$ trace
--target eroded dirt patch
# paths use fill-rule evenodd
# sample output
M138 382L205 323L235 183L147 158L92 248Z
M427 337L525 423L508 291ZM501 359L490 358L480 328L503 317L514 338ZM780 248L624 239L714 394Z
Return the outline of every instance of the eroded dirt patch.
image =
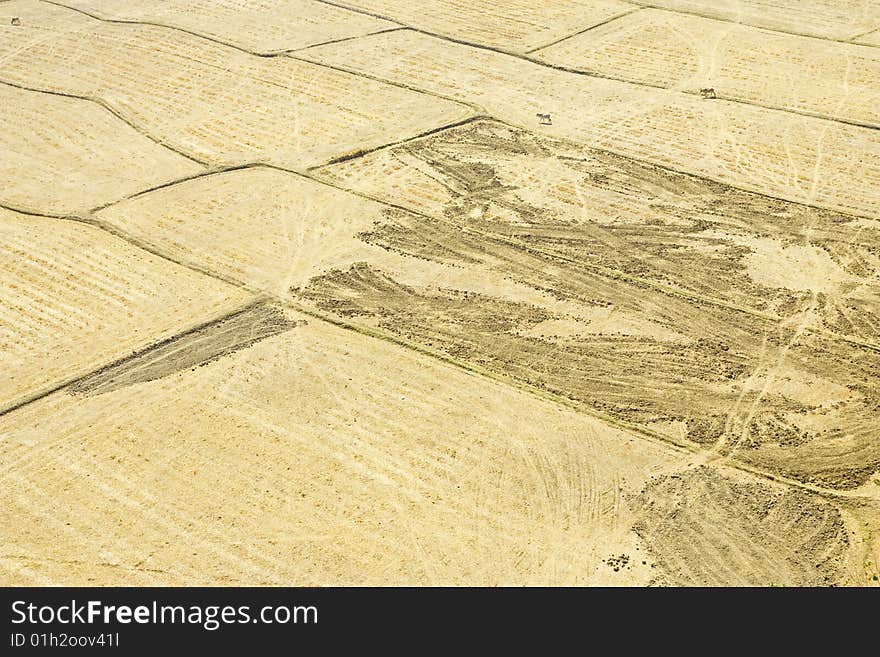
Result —
M281 309L266 304L257 304L218 321L177 336L105 368L71 385L68 390L75 394L92 395L105 393L132 385L162 378L186 369L204 365L221 357L236 352L264 339L282 333L303 323L289 319Z

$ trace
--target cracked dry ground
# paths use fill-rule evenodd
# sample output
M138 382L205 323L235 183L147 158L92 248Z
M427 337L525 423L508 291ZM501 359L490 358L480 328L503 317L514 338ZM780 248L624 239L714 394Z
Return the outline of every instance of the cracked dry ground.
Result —
M759 2L584 0L513 1L233 0L7 0L0 7L0 583L29 585L398 584L877 585L880 543L880 4L823 0Z

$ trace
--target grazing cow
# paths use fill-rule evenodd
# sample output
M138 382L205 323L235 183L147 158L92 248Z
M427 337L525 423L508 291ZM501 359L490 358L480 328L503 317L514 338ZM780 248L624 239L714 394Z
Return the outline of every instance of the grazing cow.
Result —
M537 113L536 115L539 119L539 123L542 125L552 125L551 116L550 114Z
M713 99L717 97L714 88L702 88L698 91L702 97L706 99Z

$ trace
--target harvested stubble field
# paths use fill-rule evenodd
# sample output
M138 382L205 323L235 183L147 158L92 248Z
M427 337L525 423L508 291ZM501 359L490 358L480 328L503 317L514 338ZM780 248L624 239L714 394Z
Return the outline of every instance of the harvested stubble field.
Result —
M869 44L880 18L865 2L653 2L562 0L540 3L279 0L160 2L11 0L0 12L0 268L0 584L399 584L868 585L880 578L880 143L876 49Z

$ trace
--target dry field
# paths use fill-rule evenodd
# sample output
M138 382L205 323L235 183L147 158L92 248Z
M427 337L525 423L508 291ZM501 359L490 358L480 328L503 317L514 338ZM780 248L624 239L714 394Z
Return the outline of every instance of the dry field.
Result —
M629 0L636 5L643 5L710 17L779 31L844 41L850 40L880 26L880 6L873 2L864 0L652 0L648 2Z
M192 371L189 361L170 359L148 379L137 372L155 366L149 353L128 367L125 382L106 390L99 381L61 392L0 421L4 442L3 522L23 523L0 560L4 580L16 582L76 581L195 584L458 583L594 583L607 582L648 583L653 573L629 528L634 520L623 498L679 462L682 457L584 416L393 345L275 308L283 331ZM601 561L620 552L638 556L637 566L617 574ZM136 516L135 532L97 533L94 528L126 526Z
M672 12L644 9L539 51L535 55L549 63L599 75L694 93L703 88L714 88L716 97L784 109L876 127L880 125L880 49L787 34Z
M296 293L321 309L373 325L466 362L588 406L622 421L810 483L839 488L861 487L880 466L880 448L874 423L880 367L880 261L876 257L877 231L866 233L848 217L760 197L546 139L493 122L479 121L315 172L352 189L402 206L415 195L420 215L391 212L361 239L390 251L473 271L473 276L434 278L429 286L406 285L366 258L317 279ZM518 289L487 295L455 285L458 279L478 280L486 268L557 303L532 304Z
M383 214L383 205L285 171L259 166L203 176L137 196L97 212L96 217L181 262L205 266L227 278L242 282L255 289L274 294L285 294L290 288L305 285L315 276L360 257L364 247L355 235L369 229Z
M201 171L198 164L152 141L99 105L83 100L31 91L0 83L0 99L5 125L0 134L0 205L34 213L69 214L85 211L100 204L118 199L148 187L164 184Z
M112 362L136 350L176 334L225 310L246 302L251 295L233 286L175 265L97 227L75 221L27 215L0 209L0 398L0 413L62 383L93 371L98 364Z
M867 34L854 40L854 42L864 44L880 47L880 30L878 30Z
M873 129L725 100L705 100L698 96L550 68L534 61L445 41L413 31L397 31L300 51L301 57L478 104L483 111L509 123L705 177L761 193L871 217L880 215L880 132ZM537 113L551 114L553 125L539 125ZM851 193L852 180L862 180L858 194Z
M659 2L656 10L617 0L494 3L287 0L229 1L10 0L0 7L0 289L0 584L213 585L451 584L876 586L880 577L880 159L878 60L870 41L880 22L870 3L817 1Z

